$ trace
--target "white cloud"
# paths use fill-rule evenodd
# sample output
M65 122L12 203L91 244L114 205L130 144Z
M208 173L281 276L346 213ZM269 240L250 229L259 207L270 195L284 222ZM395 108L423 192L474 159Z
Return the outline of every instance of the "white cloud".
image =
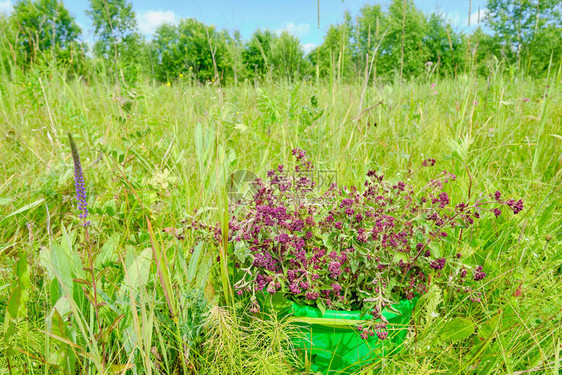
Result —
M310 31L310 25L307 23L300 24L296 25L294 23L290 22L283 27L274 31L278 34L279 34L285 31L292 35L296 37L300 37L309 33Z
M0 1L0 12L9 13L12 9L13 5L10 0L6 0L4 1Z
M462 14L462 16L459 12L456 11L452 12L441 12L445 17L455 28L459 27L463 29L468 28L468 19L466 14ZM480 25L481 27L484 20L484 18L488 11L485 7L484 9L480 9L480 18L477 10L470 15L470 28L474 28L479 25L478 21L480 20Z
M305 53L306 54L310 53L316 46L316 44L312 43L306 43L304 44L303 45L303 49Z
M159 26L165 23L175 23L177 19L176 14L172 11L148 10L150 11L143 11L139 12L138 17L138 23L139 29L143 34L148 35L153 35Z
M484 9L480 9L480 16L477 10L476 12L475 12L470 15L470 25L475 27L478 26L478 22L479 20L481 25L482 24L486 15L487 15L488 11L485 7Z

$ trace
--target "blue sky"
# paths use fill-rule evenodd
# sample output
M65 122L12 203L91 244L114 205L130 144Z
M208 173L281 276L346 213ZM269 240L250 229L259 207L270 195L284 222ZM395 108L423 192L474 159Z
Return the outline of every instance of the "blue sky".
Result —
M149 38L160 24L167 22L174 22L181 18L195 18L208 24L212 24L220 29L239 30L244 38L248 39L256 28L267 28L274 31L286 30L299 38L307 51L321 43L323 36L329 25L340 22L346 9L355 16L363 5L379 3L386 7L389 1L331 0L320 0L320 27L318 27L318 17L317 0L178 0L131 0L136 13L140 31ZM416 6L429 14L437 9L446 14L456 28L460 30L467 30L467 22L469 14L469 0L456 1L452 0L414 0ZM90 20L85 12L89 5L89 0L63 0L65 5L76 19L84 32L84 40L91 42L93 32ZM479 5L482 15L485 11L486 0L471 0L471 30L477 22ZM9 11L15 0L0 0L0 11Z

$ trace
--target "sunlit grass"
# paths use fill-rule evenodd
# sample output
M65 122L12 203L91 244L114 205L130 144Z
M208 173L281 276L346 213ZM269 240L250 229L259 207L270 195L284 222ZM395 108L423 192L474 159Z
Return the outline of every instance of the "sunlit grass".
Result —
M292 147L304 148L319 169L336 170L339 185L360 185L368 169L378 169L393 181L426 157L437 158L437 167L458 175L457 189L448 193L457 202L478 191L492 193L498 189L510 197L523 197L526 209L514 218L486 222L447 244L447 251L459 252L489 272L479 304L445 290L439 297L438 316L429 318L422 308L415 318L409 342L400 353L372 364L372 371L388 373L502 373L529 370L555 374L560 368L562 305L562 208L561 189L562 163L562 101L559 71L546 80L492 76L488 82L470 77L369 87L360 106L362 86L313 84L246 86L227 88L140 84L130 87L72 81L32 74L17 82L1 81L0 184L0 315L4 321L9 298L18 280L12 269L22 249L30 272L30 298L17 314L15 333L9 336L12 372L46 373L46 364L62 372L67 359L75 355L77 368L108 373L134 367L137 372L151 373L179 371L210 373L300 373L287 340L293 332L281 323L251 319L236 298L229 308L221 306L218 249L206 248L198 255L196 267L189 268L195 242L181 222L194 214L194 209L218 222L225 178L232 171L244 169L264 178L266 170L288 161ZM101 290L108 305L100 309L105 328L124 315L104 340L97 338L93 312L81 292L82 285L74 282L74 290L60 290L59 295L75 302L57 305L57 312L72 314L76 325L67 328L68 342L59 340L65 332L52 333L54 298L52 278L40 257L63 243L66 231L77 238L70 251L79 254L83 237L74 203L72 161L66 133L72 133L80 152L90 207L90 235L98 254ZM478 327L470 338L453 344L440 341L439 332L447 320L457 316L470 318ZM158 248L166 259L168 275L162 280L149 248ZM171 320L164 290L171 284L177 317ZM6 352L0 352L0 373L8 373ZM359 110L383 103L360 115ZM150 234L147 217L155 232ZM177 228L178 239L169 228ZM421 171L419 179L429 178Z

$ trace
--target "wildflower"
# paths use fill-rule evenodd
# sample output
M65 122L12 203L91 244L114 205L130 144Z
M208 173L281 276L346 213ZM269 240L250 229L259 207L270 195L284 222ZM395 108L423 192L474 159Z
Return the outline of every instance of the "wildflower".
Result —
M437 260L430 263L430 268L437 270L441 270L443 269L446 262L446 259L444 258L439 258L441 259L437 259Z
M260 307L257 301L255 300L252 301L252 306L249 310L250 312L255 314L260 312Z
M293 283L289 285L289 290L294 294L299 294L301 293L301 289L299 287L296 283Z
M422 162L422 165L425 166L434 166L436 162L436 161L437 160L429 158L431 159L427 159Z
M450 200L447 193L443 192L441 194L440 192L439 198L433 199L432 203L439 203L439 207L441 208L445 208L450 202Z
M523 202L520 198L517 202L515 200L511 199L506 202L506 203L513 211L514 214L517 214L523 210Z
M388 331L377 331L377 337L381 340L383 340L387 338L388 336Z
M165 84L169 87L172 85L170 84L172 83L168 82Z
M499 217L501 214L501 210L499 208L495 208L494 210L493 208L493 212L496 217Z
M340 263L336 261L333 261L329 264L328 269L329 273L330 271L330 276L333 278L335 278L339 276L342 273L341 268L341 263Z
M521 199L514 205L513 210L514 214L517 214L523 210L523 202Z
M88 216L87 199L82 169L79 154L73 139L70 133L68 134L74 165L74 175L76 192L76 196L78 203L78 209L80 212L79 216L84 222L84 227L90 224L86 220Z
M274 283L270 283L270 284L267 289L267 293L268 292L272 294L275 294L276 293L276 289Z
M501 192L500 191L496 191L494 194L494 199L495 197L496 201L500 201L501 196Z
M317 292L307 292L306 295L306 299L311 300L315 300L319 297L319 293Z
M340 292L342 289L341 285L340 285L336 283L332 283L331 286L333 291L336 293Z
M484 279L486 275L487 274L483 272L483 266L478 266L476 269L473 279L475 280L473 281L478 281Z

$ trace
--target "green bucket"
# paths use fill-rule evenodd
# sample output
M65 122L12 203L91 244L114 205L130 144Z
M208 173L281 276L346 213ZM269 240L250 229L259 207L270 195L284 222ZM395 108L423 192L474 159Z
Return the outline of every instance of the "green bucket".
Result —
M326 310L324 314L317 308L293 303L291 307L292 315L288 320L293 324L297 325L302 330L302 336L293 340L293 344L297 350L305 356L305 364L308 363L312 372L320 372L324 374L353 374L358 372L361 367L369 364L378 357L396 353L400 348L406 337L412 312L417 300L404 300L392 307L397 311L383 310L383 315L389 322L388 327L388 337L384 340L379 340L376 335L365 340L360 337L360 332L355 328L367 318L358 311L346 311Z

